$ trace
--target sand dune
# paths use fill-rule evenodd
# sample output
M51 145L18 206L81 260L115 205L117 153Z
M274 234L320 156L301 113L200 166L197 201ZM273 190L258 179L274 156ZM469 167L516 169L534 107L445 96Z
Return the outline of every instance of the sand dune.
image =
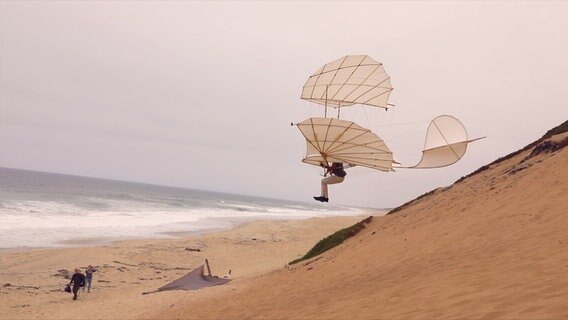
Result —
M304 254L321 238L358 221L364 217L313 219L305 221L268 221L251 223L232 230L180 239L131 241L87 248L61 249L0 253L1 263L0 314L2 319L426 319L568 319L568 148L560 148L567 144L568 133L562 133L495 162L451 186L435 190L406 205L402 209L383 217L375 217L360 233L328 252L290 267L285 267L286 263ZM222 275L232 268L235 280L225 285L194 291L174 291L143 295L185 274L202 263L204 258L212 260L214 273ZM86 263L101 265L99 273L95 274L94 292L84 294L75 302L61 290L65 281L56 270L63 268L69 269Z
M492 165L485 170L449 187L439 189L395 213L372 221L361 233L339 246L310 261L301 263L290 270L284 268L256 278L233 282L222 289L198 298L191 297L149 314L147 318L244 319L440 319L568 319L568 148L557 150L542 148L542 143ZM568 134L564 133L550 140L566 144Z

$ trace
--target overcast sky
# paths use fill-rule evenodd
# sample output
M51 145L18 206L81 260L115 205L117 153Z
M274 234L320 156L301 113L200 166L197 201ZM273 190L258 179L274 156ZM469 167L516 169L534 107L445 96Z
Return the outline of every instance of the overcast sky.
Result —
M319 191L320 169L301 163L306 144L300 132L289 124L323 114L323 108L299 99L302 86L310 75L326 63L350 54L366 54L383 63L395 89L389 101L397 106L387 112L377 109L351 115L361 126L367 126L384 139L399 161L408 166L418 162L428 121L440 114L452 114L465 124L471 137L488 136L470 146L464 158L452 167L430 170L401 170L389 174L355 167L343 183L329 188L332 203L383 208L396 206L437 187L447 186L464 175L541 137L546 131L568 119L568 1L510 1L490 2L470 1L334 2L144 1L0 1L0 166L184 187L309 202Z

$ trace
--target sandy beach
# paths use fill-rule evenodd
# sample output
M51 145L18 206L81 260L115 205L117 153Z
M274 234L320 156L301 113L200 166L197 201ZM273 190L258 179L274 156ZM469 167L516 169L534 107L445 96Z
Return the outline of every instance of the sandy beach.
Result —
M105 245L58 249L15 251L0 252L1 265L0 312L2 319L140 319L152 314L159 306L168 306L187 299L202 299L226 290L233 290L232 284L282 268L290 261L303 255L320 239L340 229L351 225L366 217L345 217L313 218L306 220L277 221L273 220L250 222L239 226L234 229L173 239L124 241ZM210 262L213 274L223 276L231 269L233 281L228 285L194 291L172 291L143 295L141 293L152 291L184 275L205 262L205 258ZM75 267L85 267L90 264L99 267L94 277L91 293L81 292L78 301L72 301L72 294L63 292L63 286L70 281L63 277L64 270L72 271Z
M3 285L0 289L2 319L551 319L568 319L568 218L568 169L568 133L564 132L495 161L450 186L438 188L416 199L399 210L385 216L376 216L358 233L339 246L311 259L289 266L285 265L304 254L321 239L366 217L313 218L308 220L251 222L230 230L175 239L130 241L90 247L0 253L1 261L0 275ZM213 274L221 276L232 270L233 280L227 284L194 291L169 291L144 295L186 274L203 263L204 259L211 261ZM91 293L82 293L77 302L61 290L67 281L61 275L62 269L99 265Z
M34 0L0 0L0 320L568 320L568 88L568 0L458 1L380 1ZM89 275L83 287L80 272Z

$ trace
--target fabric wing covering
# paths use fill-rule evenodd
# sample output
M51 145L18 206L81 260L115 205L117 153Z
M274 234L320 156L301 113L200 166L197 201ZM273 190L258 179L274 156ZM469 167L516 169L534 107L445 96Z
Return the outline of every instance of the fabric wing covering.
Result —
M461 122L457 119L448 115L443 115L437 117L431 121L427 131L424 148L420 162L411 168L436 168L448 166L455 163L461 159L465 153L469 143L481 139L479 138L468 140L467 131Z
M393 155L382 139L368 129L361 127L354 122L332 118L310 118L296 125L306 139L307 147L307 152L306 156L302 161L306 163L318 166L323 162L326 163L339 162L351 165L361 166L384 171L392 171L394 159Z
M158 291L173 290L195 290L203 288L212 286L221 285L231 281L231 279L221 278L216 277L212 276L208 276L204 274L204 266L202 265L195 269L186 275L158 289Z
M349 55L328 63L311 75L305 84L302 91L301 98L312 102L337 108L358 104L366 105L384 108L389 108L388 100L391 92L393 89L391 84L390 77L385 71L382 63L378 62L366 55Z

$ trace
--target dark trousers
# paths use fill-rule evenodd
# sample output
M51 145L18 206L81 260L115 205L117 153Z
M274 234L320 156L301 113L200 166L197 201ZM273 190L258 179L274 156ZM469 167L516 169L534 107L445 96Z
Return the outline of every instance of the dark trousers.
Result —
M80 288L80 285L75 285L74 283L72 290L72 291L74 295L73 300L77 300L78 292Z

